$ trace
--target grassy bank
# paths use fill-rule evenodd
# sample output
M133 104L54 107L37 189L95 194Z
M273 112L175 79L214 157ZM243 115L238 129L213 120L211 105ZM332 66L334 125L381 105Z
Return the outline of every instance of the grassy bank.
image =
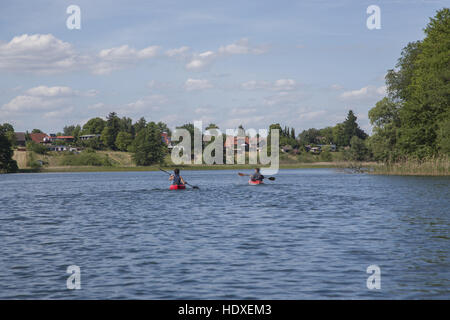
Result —
M374 174L389 175L406 175L429 176L450 176L450 159L443 157L442 158L432 159L424 161L407 160L399 162L378 164L372 167L370 173Z
M53 167L43 167L39 172L115 172L138 171L157 171L160 166L130 166L126 167L116 166L57 166ZM256 165L240 165L236 164L234 165L181 165L177 166L173 165L161 167L167 170L170 170L177 167L183 170L252 170ZM280 169L316 168L343 168L347 166L343 163L323 162L316 163L308 163L286 164L280 164ZM30 169L24 169L20 172L37 172Z
M134 164L130 153L113 151L98 151L95 153L83 153L78 155L74 155L61 153L50 153L43 155L28 151L15 152L15 159L18 160L20 172L110 172L133 171L157 171L159 166L156 165L139 167ZM410 160L396 163L355 162L343 161L340 152L332 153L332 159L328 160L323 160L324 156L308 154L297 156L285 154L280 154L280 169L321 168L328 168L349 169L355 172L367 172L373 174L398 175L415 175L446 176L450 176L450 162L448 158L442 158L419 162ZM255 167L255 165L245 164L243 165L235 164L233 165L184 165L176 166L184 170L249 170ZM174 167L169 156L165 160L166 166L163 167L169 170ZM40 161L45 164L41 167L30 167L30 163Z

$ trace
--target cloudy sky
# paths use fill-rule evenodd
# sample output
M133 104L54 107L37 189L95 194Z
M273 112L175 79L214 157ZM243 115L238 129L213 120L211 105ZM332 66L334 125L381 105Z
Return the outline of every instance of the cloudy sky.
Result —
M105 117L111 110L135 120L143 115L147 120L167 122L172 127L197 120L217 123L222 129L233 128L242 123L246 128L264 128L275 122L294 127L298 131L312 127L321 128L342 121L349 109L355 110L362 128L370 130L366 112L384 95L384 77L386 70L394 66L403 47L409 42L423 38L423 28L438 9L448 5L448 1L418 0L371 1L347 0L266 1L262 0L216 1L130 0L126 1L50 0L45 1L1 0L0 7L0 122L12 122L17 132L39 128L49 133L60 131L65 125L85 123L89 118L97 116ZM67 6L77 4L81 10L81 30L71 30L66 27ZM368 5L377 4L381 10L381 30L369 30L366 25Z

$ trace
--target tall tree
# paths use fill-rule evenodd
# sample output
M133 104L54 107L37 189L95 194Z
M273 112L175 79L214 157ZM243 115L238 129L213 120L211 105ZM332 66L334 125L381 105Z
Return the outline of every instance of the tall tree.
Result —
M91 119L83 125L83 131L82 129L83 134L101 134L106 124L105 120L101 119L103 118L96 117Z
M115 143L116 147L121 151L127 151L129 147L133 141L133 137L132 134L124 131L121 131L117 136Z
M146 127L138 132L134 141L133 146L133 158L137 166L142 166L151 165L153 164L162 163L167 152L167 147L163 142L161 138L161 132L157 124L151 122L146 125Z
M374 133L370 140L370 145L375 156L384 160L395 160L400 157L405 157L423 158L440 154L450 154L449 138L450 132L449 126L450 119L450 9L446 8L437 12L436 16L431 19L425 30L425 36L423 40L410 43L403 49L395 70L389 70L386 79L388 97L379 102L369 113L369 117L374 125Z
M115 143L117 136L120 131L121 124L120 123L120 119L115 112L111 112L108 116L107 118L106 125L102 132L102 140L106 147L115 150L117 149Z
M435 17L431 19L424 31L426 36L420 45L420 49L415 58L410 83L407 88L408 95L400 111L401 126L399 130L399 147L404 153L413 155L421 158L438 154L439 148L438 141L438 130L446 120L450 118L450 9L446 8L437 12Z
M144 117L142 117L133 125L135 134L137 134L140 130L145 128L147 123Z
M350 145L350 141L353 136L355 136L361 139L365 139L367 138L367 134L361 129L359 127L357 123L357 118L353 111L351 110L350 109L345 120L343 123L344 139L344 143L345 147Z
M8 173L13 172L17 172L18 170L17 162L16 161L12 159L13 155L13 152L11 143L6 134L6 129L1 126L0 127L0 172Z

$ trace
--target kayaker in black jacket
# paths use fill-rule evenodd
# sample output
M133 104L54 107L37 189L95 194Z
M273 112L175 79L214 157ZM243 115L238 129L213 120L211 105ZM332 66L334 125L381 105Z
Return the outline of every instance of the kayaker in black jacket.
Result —
M255 170L254 174L251 175L250 178L251 181L263 181L264 177L260 172L260 168L255 168Z
M175 170L174 168L174 174L171 174L169 178L170 181L172 181L172 184L175 185L184 185L185 183L184 179L180 176L180 171L177 167Z

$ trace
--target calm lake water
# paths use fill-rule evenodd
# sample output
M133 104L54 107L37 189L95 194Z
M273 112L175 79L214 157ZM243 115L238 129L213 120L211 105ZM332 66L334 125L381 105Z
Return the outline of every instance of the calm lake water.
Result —
M450 298L450 228L450 179L442 177L409 177L348 174L328 169L281 170L274 181L262 186L248 186L246 178L240 177L233 171L187 171L182 173L186 180L199 186L201 190L168 191L167 175L160 172L60 173L0 175L0 298L5 299L98 299L277 299L362 298L391 299ZM71 264L81 267L81 290L68 290L66 270ZM366 285L368 265L377 265L381 270L381 290L369 290Z

